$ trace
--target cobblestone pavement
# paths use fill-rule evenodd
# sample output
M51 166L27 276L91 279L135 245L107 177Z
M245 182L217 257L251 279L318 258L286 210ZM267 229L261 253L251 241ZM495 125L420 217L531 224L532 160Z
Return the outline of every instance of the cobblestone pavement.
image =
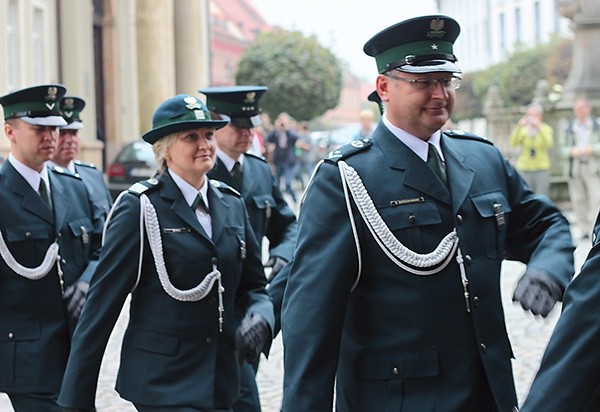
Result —
M543 352L560 312L560 305L545 319L537 318L525 312L511 301L512 292L525 267L522 263L506 261L503 266L502 291L508 329L516 359L512 361L519 403L523 401L536 372ZM116 326L107 348L100 375L96 404L98 412L124 412L135 411L131 404L119 398L114 388L114 384L118 366L120 343L127 321L127 314L125 309ZM271 354L268 360L262 357L257 378L264 412L278 412L281 400L282 376L283 367L281 339L279 335L272 347ZM575 253L577 269L581 266L590 248L590 241L581 241ZM11 412L12 408L5 394L0 394L0 412Z

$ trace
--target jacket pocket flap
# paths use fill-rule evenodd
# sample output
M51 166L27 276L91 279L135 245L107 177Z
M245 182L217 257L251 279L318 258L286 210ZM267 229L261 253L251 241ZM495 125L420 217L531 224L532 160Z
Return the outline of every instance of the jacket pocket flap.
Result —
M261 195L253 196L253 199L252 197L254 203L258 209L264 209L268 206L273 207L275 204L274 198L269 194L263 194L265 195Z
M132 339L134 347L153 353L161 354L171 356L175 355L178 349L179 341L177 338L157 334L143 331L136 331Z
M31 341L40 339L40 326L39 322L12 322L0 325L0 341L6 342L13 341Z
M426 202L424 203L417 203L413 204L382 208L379 210L380 214L388 226L392 230L396 230L427 225L433 225L441 223L441 217L437 205L432 202Z
M25 225L13 227L6 227L6 240L9 242L16 242L34 239L37 240L42 239L46 239L49 237L47 229L45 225L36 225Z
M82 235L83 232L85 229L86 233L91 233L93 229L93 227L90 220L88 219L78 219L80 220L73 221L68 223L69 226L73 235L77 237Z
M499 210L505 213L507 213L511 211L510 205L502 193L498 192L492 192L471 197L472 202L479 213L483 218L488 218L494 216Z
M359 362L359 377L362 379L394 379L415 378L436 376L439 372L439 363L437 350L435 347L400 351L379 351L363 353L360 357Z

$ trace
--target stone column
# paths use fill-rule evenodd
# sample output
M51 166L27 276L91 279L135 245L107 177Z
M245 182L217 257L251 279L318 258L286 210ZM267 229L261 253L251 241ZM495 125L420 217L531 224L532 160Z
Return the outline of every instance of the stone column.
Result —
M176 92L198 95L197 89L209 86L209 49L210 45L209 36L209 6L207 1L187 0L176 0L174 13L175 17L175 56L176 78Z
M165 100L175 95L175 69L174 36L174 0L138 0L136 9L137 23L137 48L140 119L140 135L151 128L152 122L152 115L157 106Z
M600 42L600 0L559 0L557 5L559 13L572 20L572 28L575 35L573 45L572 63L570 72L565 85L563 101L561 105L570 106L577 96L584 95L590 100L600 101L600 50L598 46Z
M85 128L81 131L81 144L80 159L93 163L101 167L102 163L102 144L96 138L96 118L94 53L93 25L93 6L91 1L69 0L62 0L60 4L59 12L61 59L61 73L62 81L66 87L68 96L76 96L85 100L86 105L81 115Z

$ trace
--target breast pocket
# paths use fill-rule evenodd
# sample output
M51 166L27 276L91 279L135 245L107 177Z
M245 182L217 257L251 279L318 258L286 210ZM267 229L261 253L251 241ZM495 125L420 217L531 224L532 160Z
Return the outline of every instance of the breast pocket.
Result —
M5 238L11 253L16 260L22 265L30 267L41 263L45 255L50 242L50 237L49 228L43 224L32 224L6 228Z
M86 218L76 220L68 222L68 225L71 237L73 240L69 248L73 254L71 258L78 266L88 262L93 232L93 227L91 221ZM65 253L61 248L61 253Z
M429 226L440 224L442 220L439 210L436 204L432 202L425 202L416 204L386 207L380 210L380 214L389 228L400 242L405 246L412 250L422 253L428 252L423 231L427 230Z
M493 259L503 258L504 254L506 238L506 230L511 209L507 200L501 192L492 192L473 196L472 195L471 200L479 216L480 223L477 225L480 232L480 240L485 252L486 256Z

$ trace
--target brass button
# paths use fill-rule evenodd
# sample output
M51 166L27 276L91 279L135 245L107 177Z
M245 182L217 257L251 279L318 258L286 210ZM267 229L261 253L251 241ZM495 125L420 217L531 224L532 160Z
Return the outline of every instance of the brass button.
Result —
M25 235L26 239L27 237L28 239L32 237L32 236L31 232L26 232Z
M399 375L399 371L397 367L393 367L392 372L395 375Z
M411 224L415 224L417 220L415 215L410 215L408 219L409 223Z
M459 224L463 222L463 218L462 215L458 214L457 213L456 219Z
M66 259L62 258L64 259L61 259L61 263L66 264L67 263Z
M9 332L8 334L8 338L11 339L13 339L14 335L12 332Z
M470 265L472 261L472 260L471 256L467 254L464 258L466 263Z
M487 346L483 343L480 344L480 345L482 352L486 352L487 350Z
M473 302L476 307L478 307L480 304L480 298L477 296L476 295L473 299Z

